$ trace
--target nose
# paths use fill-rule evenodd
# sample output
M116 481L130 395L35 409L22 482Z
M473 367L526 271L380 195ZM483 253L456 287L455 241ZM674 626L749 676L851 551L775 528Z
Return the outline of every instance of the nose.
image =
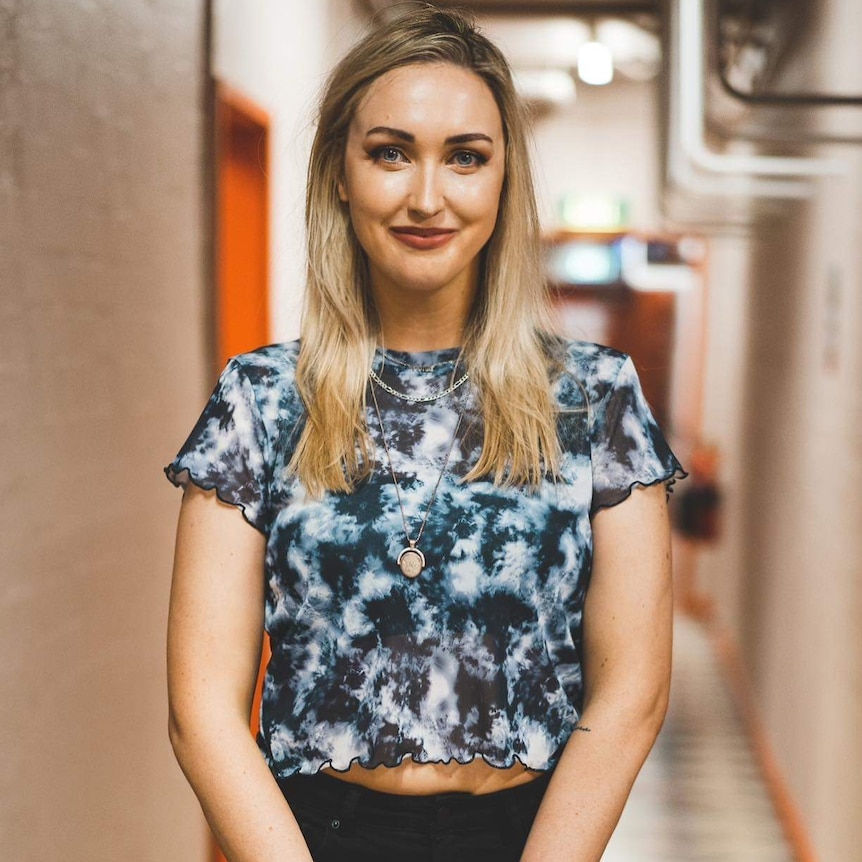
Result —
M441 211L444 207L445 197L443 188L444 180L439 166L430 164L416 165L411 185L408 206L411 216L421 219L429 219Z

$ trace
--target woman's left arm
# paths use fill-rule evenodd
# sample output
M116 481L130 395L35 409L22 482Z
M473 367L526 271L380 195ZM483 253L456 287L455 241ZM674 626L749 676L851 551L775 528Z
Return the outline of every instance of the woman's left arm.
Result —
M584 610L584 652L585 702L578 728L566 745L537 816L521 862L599 862L619 818L634 781L662 726L669 695L672 639L672 599L669 522L664 484L638 489L618 505L599 511L593 518L594 557L592 575Z

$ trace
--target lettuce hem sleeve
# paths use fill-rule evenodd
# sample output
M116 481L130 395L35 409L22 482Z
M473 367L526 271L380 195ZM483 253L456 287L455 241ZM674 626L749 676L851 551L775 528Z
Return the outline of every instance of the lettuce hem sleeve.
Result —
M674 462L665 473L654 478L633 479L627 486L618 488L609 489L598 495L595 495L591 509L591 517L601 510L613 507L627 500L636 489L652 487L664 483L666 491L666 499L669 500L673 492L675 483L679 480L685 479L689 474L683 468L679 462L674 458Z
M239 508L246 522L259 531L262 535L267 536L266 524L257 507L240 498L234 489L227 487L222 487L216 482L194 476L189 468L181 465L182 459L177 459L163 469L168 480L176 487L185 490L190 484L204 491L210 491L215 490L217 498L224 503Z
M617 505L629 497L637 486L646 487L664 482L669 496L673 484L687 475L669 445L646 400L632 359L624 354L615 379L597 406L593 418L591 433L591 450L593 485L593 493L590 511L591 516L602 509Z
M237 360L232 359L228 363L189 436L165 471L167 478L177 487L186 487L190 482L203 490L215 490L220 500L240 508L246 520L265 535L268 527L269 457L265 431L253 387Z

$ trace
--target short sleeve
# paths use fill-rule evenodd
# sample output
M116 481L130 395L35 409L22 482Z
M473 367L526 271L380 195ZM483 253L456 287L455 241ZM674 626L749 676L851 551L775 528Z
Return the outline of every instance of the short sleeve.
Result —
M593 491L591 515L603 508L613 506L625 500L637 485L647 486L663 482L670 488L674 481L687 475L671 450L646 401L631 357L625 357L614 383L595 409L592 424L592 459Z
M219 499L241 508L246 520L260 531L265 533L267 486L266 477L265 434L252 385L235 360L231 360L226 367L193 430L174 460L164 469L168 479L178 487L184 487L190 482L206 490L215 489Z

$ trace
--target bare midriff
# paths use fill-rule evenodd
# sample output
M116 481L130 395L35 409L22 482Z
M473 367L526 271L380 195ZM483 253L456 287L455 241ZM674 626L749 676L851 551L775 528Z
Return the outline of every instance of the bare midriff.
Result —
M405 795L426 795L457 792L480 794L492 793L526 783L544 775L541 771L529 770L520 763L508 768L493 767L478 758L469 763L461 764L457 762L421 764L409 759L394 767L379 766L372 769L355 764L346 771L324 770L330 776L380 792Z

